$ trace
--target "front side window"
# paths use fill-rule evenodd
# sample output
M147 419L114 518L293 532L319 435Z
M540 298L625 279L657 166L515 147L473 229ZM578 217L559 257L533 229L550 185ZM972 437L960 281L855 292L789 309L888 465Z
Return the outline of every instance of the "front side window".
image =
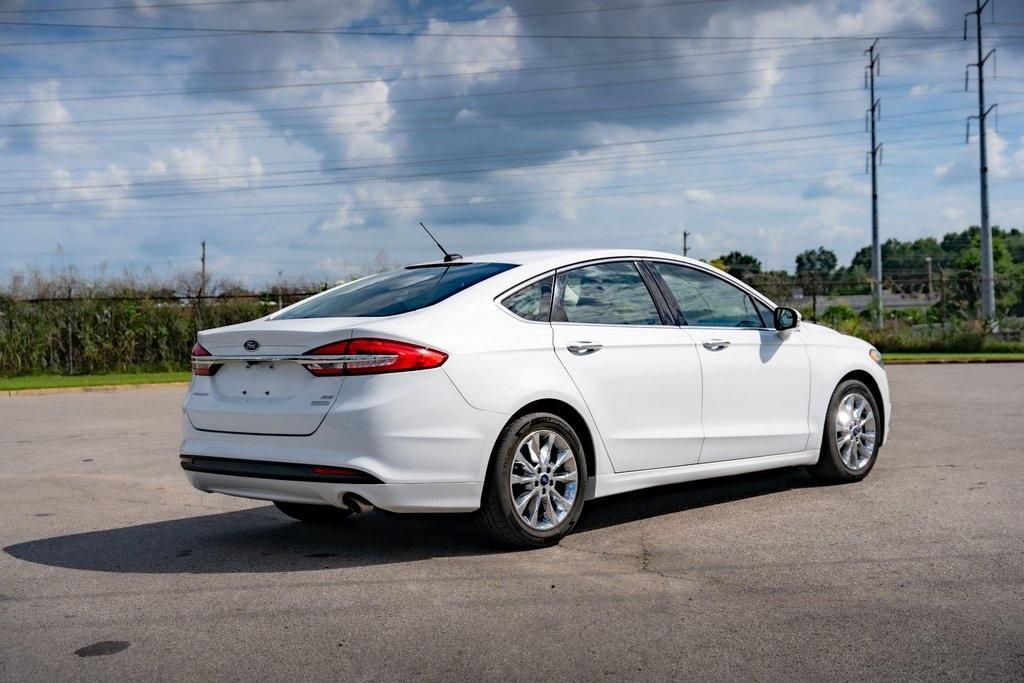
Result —
M650 291L632 262L614 262L585 266L560 274L558 290L562 294L552 318L566 322L615 325L657 325L662 323Z
M502 306L521 318L532 321L543 322L548 322L550 312L553 277L549 277L526 286L508 296L501 301Z
M343 285L315 298L302 302L278 315L274 319L328 318L333 317L375 317L395 315L420 309L437 303L465 289L516 266L512 264L492 263L459 263L439 265L414 266L374 275Z
M754 299L754 304L762 319L764 327L770 328L774 327L774 311L770 308L756 299Z
M651 266L659 274L678 304L687 324L693 326L720 327L745 327L758 328L764 326L751 298L746 292L711 274L692 268L659 262L652 262Z

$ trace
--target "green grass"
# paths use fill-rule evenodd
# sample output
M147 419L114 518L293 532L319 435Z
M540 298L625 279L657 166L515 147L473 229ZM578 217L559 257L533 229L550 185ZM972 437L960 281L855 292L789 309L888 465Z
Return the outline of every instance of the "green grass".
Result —
M894 364L909 363L941 362L950 363L981 362L1024 362L1024 352L929 352L925 353L905 352L884 353L885 362Z
M100 386L153 383L185 382L190 380L191 372L158 372L154 373L119 373L75 376L57 375L34 375L0 378L0 391L26 390L51 388Z

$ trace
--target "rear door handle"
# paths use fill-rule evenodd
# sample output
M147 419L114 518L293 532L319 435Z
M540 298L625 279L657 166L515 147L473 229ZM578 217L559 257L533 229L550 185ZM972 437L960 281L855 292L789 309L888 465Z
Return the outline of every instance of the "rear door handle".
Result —
M567 344L567 350L576 355L588 355L597 352L603 348L602 344L588 341L578 341Z
M714 351L725 349L731 345L730 341L718 339L714 339L703 342L703 345L706 349Z

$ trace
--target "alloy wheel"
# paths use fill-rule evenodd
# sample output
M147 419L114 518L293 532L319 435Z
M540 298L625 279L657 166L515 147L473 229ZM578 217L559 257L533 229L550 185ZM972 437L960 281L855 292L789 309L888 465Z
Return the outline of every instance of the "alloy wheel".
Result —
M842 462L851 470L855 472L864 469L870 463L875 451L876 425L875 417L869 401L862 394L854 392L846 395L840 401L836 412L835 429L835 442Z
M509 476L509 484L514 507L522 522L532 529L539 530L551 529L564 521L568 516L575 502L578 490L578 474L576 457L567 440L555 431L548 429L539 429L526 435L517 446Z

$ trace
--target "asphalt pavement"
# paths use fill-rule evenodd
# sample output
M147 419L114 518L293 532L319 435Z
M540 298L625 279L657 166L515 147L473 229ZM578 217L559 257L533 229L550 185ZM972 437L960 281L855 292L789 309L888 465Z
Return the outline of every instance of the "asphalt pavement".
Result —
M177 465L181 388L0 398L0 681L156 679L160 680L629 679L1024 679L1024 364L890 367L895 406L892 436L870 477L859 484L821 487L796 469L660 488L589 502L577 531L555 548L511 553L491 545L465 516L398 516L372 512L327 529L292 522L266 503L201 493L190 488Z

